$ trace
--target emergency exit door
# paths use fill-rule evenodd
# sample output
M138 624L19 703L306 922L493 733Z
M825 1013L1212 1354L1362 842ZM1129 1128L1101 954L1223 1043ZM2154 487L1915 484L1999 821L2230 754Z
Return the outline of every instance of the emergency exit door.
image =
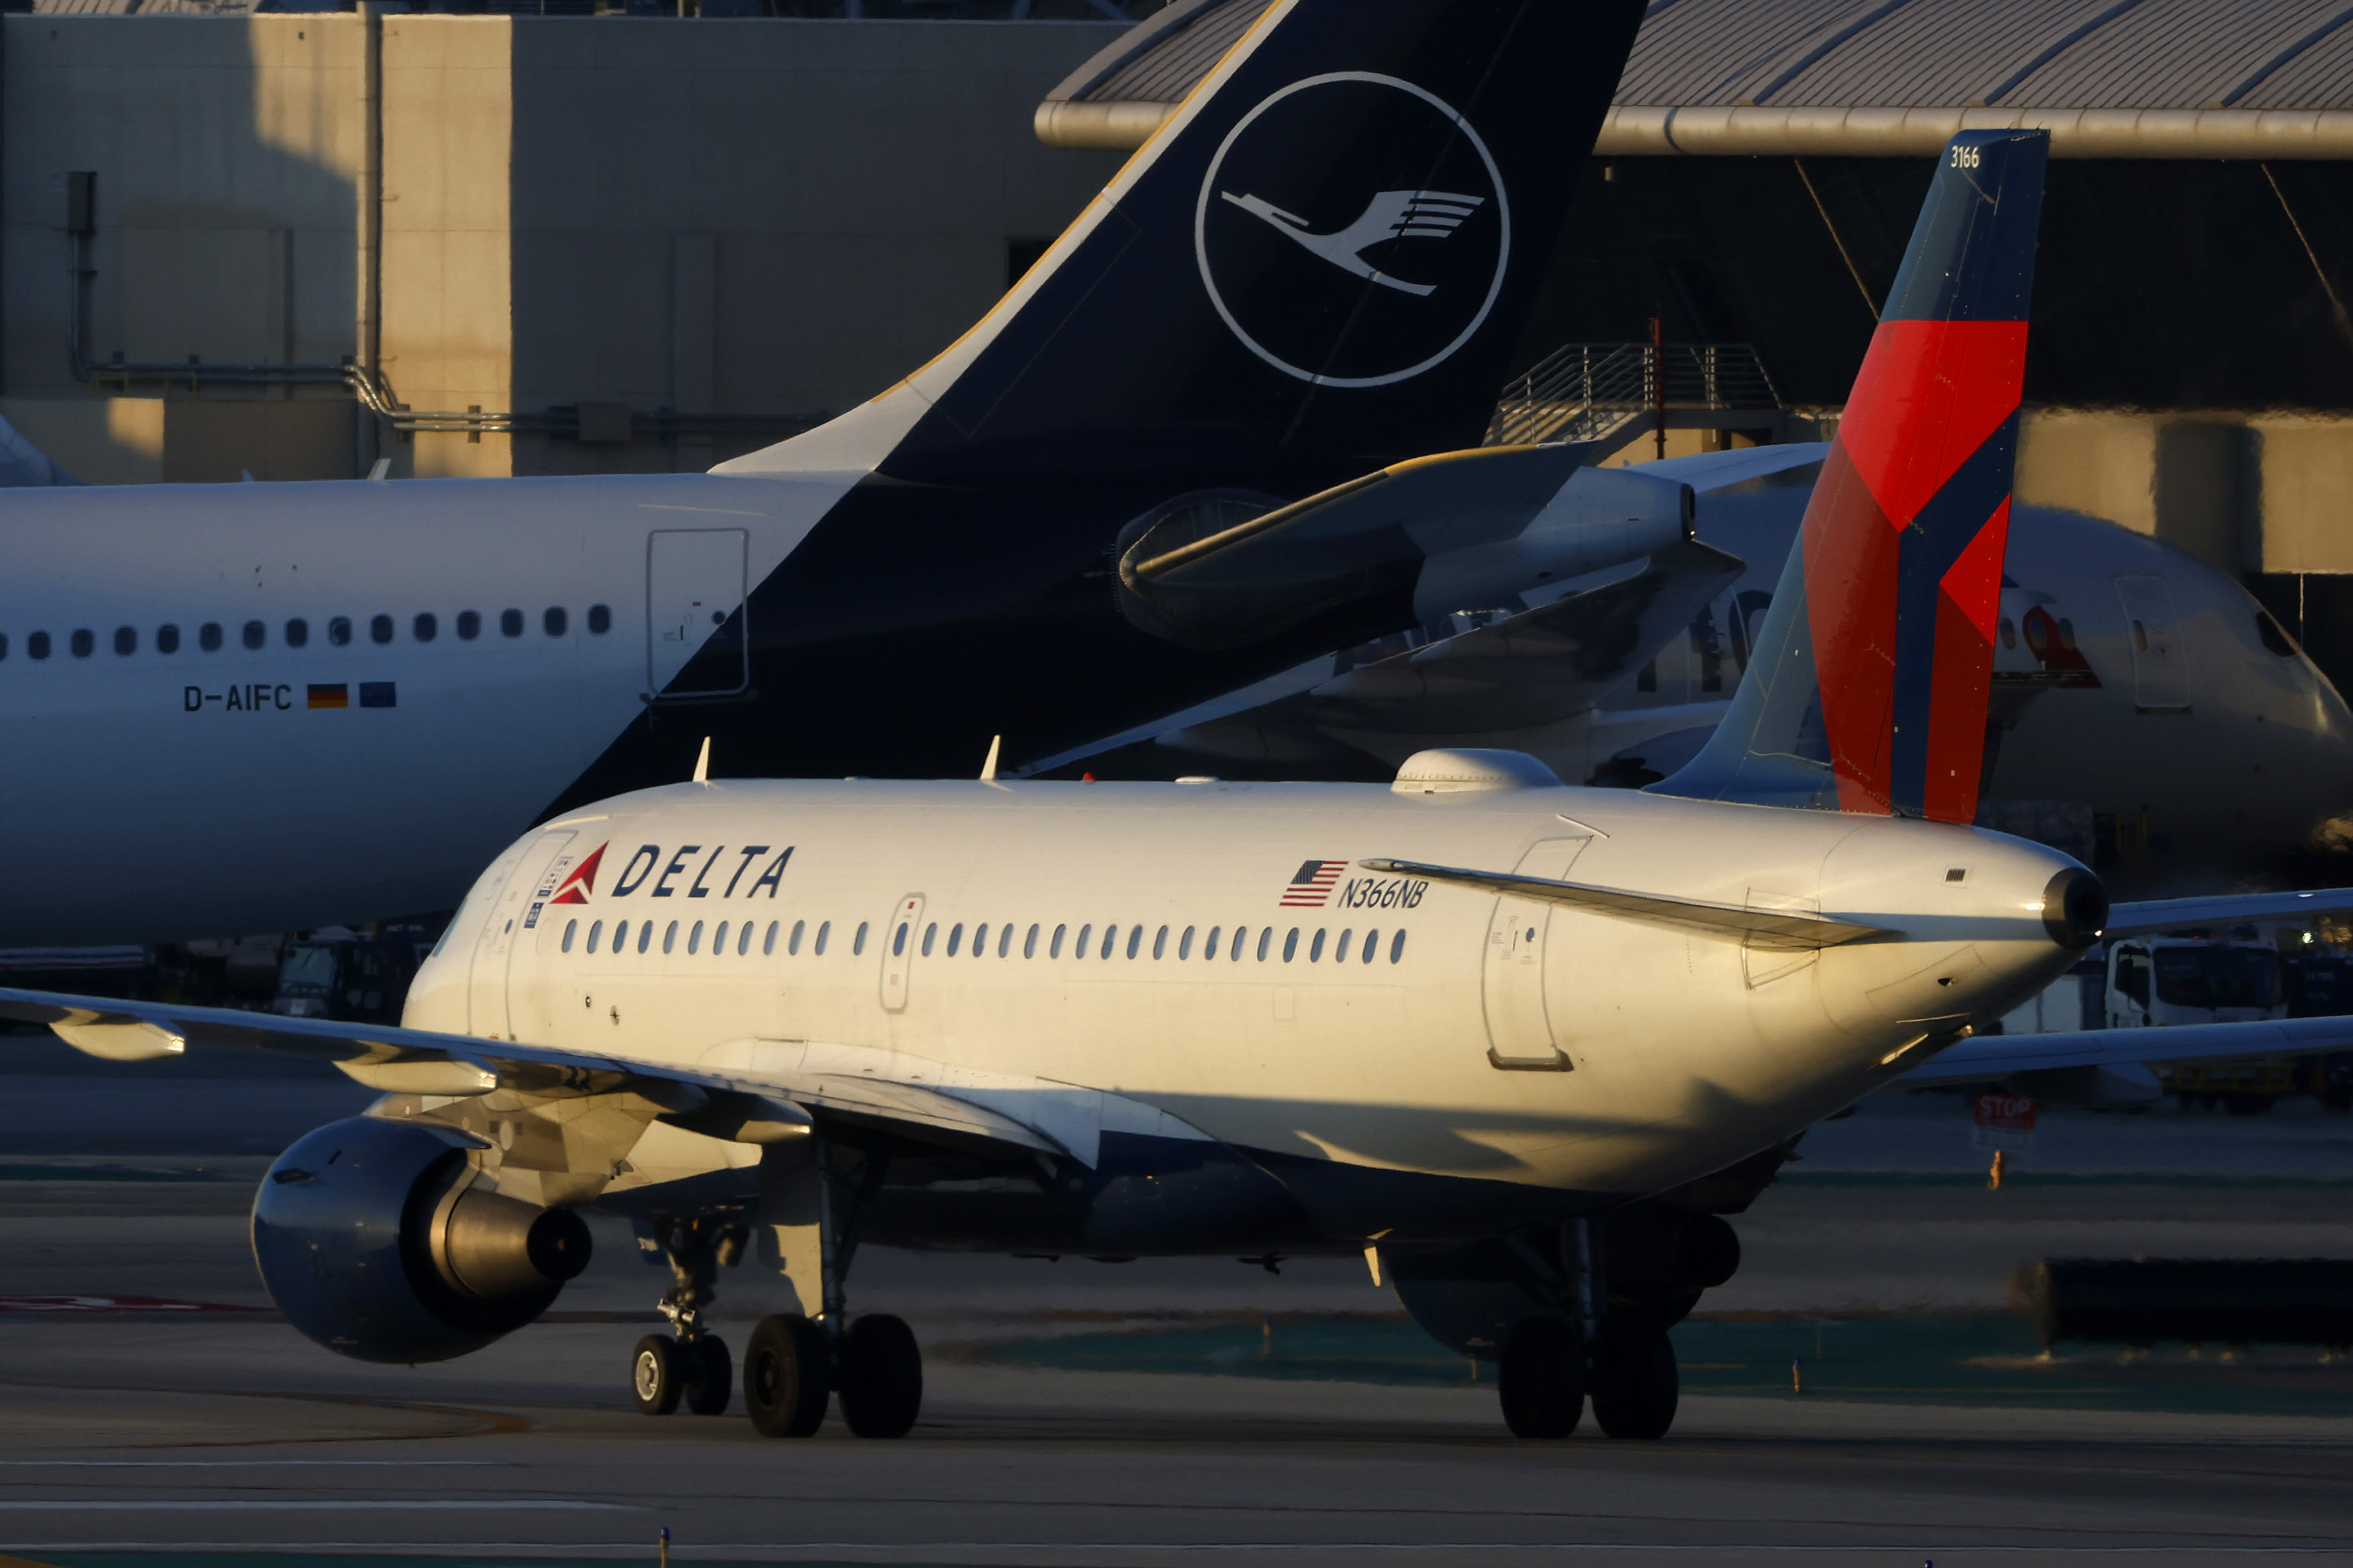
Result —
M1549 1016L1546 979L1547 937L1556 906L1535 900L1504 894L1497 899L1488 935L1482 973L1483 1000L1490 1040L1489 1061L1499 1069L1567 1070L1571 1064L1556 1042L1556 1021ZM1555 880L1563 879L1588 837L1540 840L1523 856L1515 868L1519 875Z
M661 530L649 534L648 566L649 691L657 698L709 697L742 693L749 685L745 593L748 570L748 533L742 529Z

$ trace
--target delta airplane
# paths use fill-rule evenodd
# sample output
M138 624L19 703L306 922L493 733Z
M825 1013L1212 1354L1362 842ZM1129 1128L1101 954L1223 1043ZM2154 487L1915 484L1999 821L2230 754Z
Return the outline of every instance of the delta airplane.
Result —
M1483 600L1531 575L1571 577L1681 536L1688 499L1679 483L1588 475L1549 455L1518 467L1537 501L1501 540L1441 518L1395 538L1382 558L1271 576L1224 605L1228 639L1183 647L1134 625L1113 593L1118 553L1146 536L1167 550L1238 522L1290 549L1314 550L1313 520L1271 513L1424 452L1475 446L1638 24L1642 0L1280 0L996 308L937 359L843 418L699 476L14 489L0 514L0 811L14 824L0 944L167 941L451 907L480 864L523 826L607 794L682 776L707 734L729 773L777 777L968 773L997 732L1030 753L1072 745L1276 672L1314 652L1409 626L1418 568L1443 560L1453 589Z
M1102 1256L1362 1253L1436 1339L1497 1365L1503 1416L1525 1438L1566 1436L1589 1404L1604 1433L1655 1439L1672 1424L1679 1384L1668 1328L1738 1265L1731 1226L1808 1125L1907 1073L1967 1079L2124 1060L2138 1031L1972 1040L1971 1030L2056 978L2103 934L2274 911L2282 895L2115 910L2086 868L2051 848L1971 826L1990 687L2045 132L1969 132L1947 149L1757 643L1757 673L1694 763L1651 792L1568 787L1522 753L1438 751L1409 761L1391 784L753 782L693 780L585 804L520 837L483 872L416 982L399 1029L2 991L0 1015L40 1022L85 1052L131 1060L218 1045L313 1053L385 1095L368 1113L308 1133L277 1161L256 1197L253 1247L269 1292L299 1331L344 1355L396 1363L461 1356L537 1318L587 1260L583 1206L629 1215L672 1264L669 1333L646 1336L630 1356L632 1396L649 1413L724 1410L738 1363L706 1321L720 1272L751 1254L783 1274L798 1309L763 1319L741 1347L742 1401L762 1433L807 1436L833 1404L859 1436L902 1436L921 1412L921 1352L903 1321L848 1310L857 1243ZM2201 1055L2353 1038L2345 1019L2183 1028Z

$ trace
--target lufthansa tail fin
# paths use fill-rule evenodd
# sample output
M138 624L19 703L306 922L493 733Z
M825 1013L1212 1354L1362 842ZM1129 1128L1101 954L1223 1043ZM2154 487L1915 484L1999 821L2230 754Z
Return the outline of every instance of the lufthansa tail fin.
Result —
M1662 794L1971 822L1977 805L2011 489L2031 290L2049 135L2041 131L1964 132L1947 146L1881 321L1859 373L1738 694L1707 746L1683 771L1651 788Z
M1531 296L1639 26L1642 0L1277 0L999 305L952 347L877 400L807 436L722 466L724 473L870 466L898 479L949 482L1040 475L1195 475L1297 495L1409 457L1479 444Z

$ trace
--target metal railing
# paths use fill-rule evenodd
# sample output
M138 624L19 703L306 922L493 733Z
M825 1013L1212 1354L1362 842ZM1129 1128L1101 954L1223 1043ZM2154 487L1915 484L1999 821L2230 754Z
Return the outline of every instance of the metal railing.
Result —
M1485 443L1489 446L1603 440L1662 412L1697 409L1768 409L1781 406L1779 395L1753 347L1747 344L1668 344L1657 350L1649 342L1568 343L1507 384L1501 393Z

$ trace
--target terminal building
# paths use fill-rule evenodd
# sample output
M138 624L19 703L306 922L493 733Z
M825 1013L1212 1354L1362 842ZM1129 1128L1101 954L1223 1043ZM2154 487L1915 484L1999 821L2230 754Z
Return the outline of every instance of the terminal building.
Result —
M0 37L0 410L66 469L93 482L348 477L385 458L395 476L695 469L842 411L939 350L972 321L1263 9L1263 0L499 0L470 15L371 4L343 12L194 14L195 0L37 0ZM2034 124L2053 133L2019 482L2021 498L2115 519L2242 575L2340 681L2353 673L2353 8L2315 0L1654 0L1521 349L1524 368L1650 336L1752 367L1764 392L1733 411L1676 417L1669 448L1819 432L1835 419L1943 141L1963 126Z

